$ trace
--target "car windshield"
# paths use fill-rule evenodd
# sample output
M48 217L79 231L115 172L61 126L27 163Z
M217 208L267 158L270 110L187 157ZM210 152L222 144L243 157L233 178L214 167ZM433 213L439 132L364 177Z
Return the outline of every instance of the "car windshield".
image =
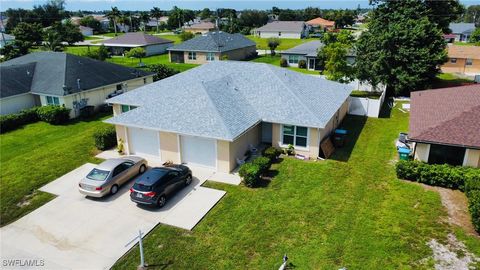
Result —
M88 179L100 181L104 181L107 177L110 172L108 171L101 170L97 169L93 169L87 176Z
M151 188L153 188L149 185L147 185L136 183L133 185L133 189L139 191L151 191Z

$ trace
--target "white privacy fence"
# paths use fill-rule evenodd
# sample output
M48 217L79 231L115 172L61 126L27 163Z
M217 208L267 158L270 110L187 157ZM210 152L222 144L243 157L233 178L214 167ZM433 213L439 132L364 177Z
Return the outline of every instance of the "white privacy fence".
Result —
M377 92L383 91L381 95L378 99L357 97L349 97L349 108L348 113L354 115L358 115L378 118L386 95L385 86L381 85L374 87L368 84L356 81L349 84L355 87L359 87L357 89L362 91Z

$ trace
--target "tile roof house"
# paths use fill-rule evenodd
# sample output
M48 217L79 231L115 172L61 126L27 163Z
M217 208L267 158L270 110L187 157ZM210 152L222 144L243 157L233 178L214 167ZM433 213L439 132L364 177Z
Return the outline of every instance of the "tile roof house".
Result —
M194 23L190 25L187 25L183 27L184 31L193 33L195 34L199 33L203 34L207 33L216 29L216 25L214 23L210 22L197 22L199 23Z
M237 159L242 159L246 151L262 142L278 147L286 147L289 143L295 146L296 152L315 159L319 156L320 143L342 120L348 109L348 99L353 87L262 63L227 61L215 61L181 73L108 100L114 106L114 117L105 121L116 126L118 139L123 140L127 153L147 156L164 162L187 163L207 167L224 172L231 172L237 165Z
M415 143L414 155L416 159L430 163L446 163L454 165L459 165L476 167L480 167L480 84L465 86L412 92L411 97L411 106L409 130L409 139Z
M473 75L480 74L480 46L472 46L452 45L448 45L448 58L447 62L442 65L441 68L442 71L448 73L460 73L468 75Z
M0 63L1 86L0 91L0 106L1 114L15 113L23 109L35 106L54 105L61 105L72 110L71 117L76 117L85 106L100 106L105 104L105 99L112 94L118 94L138 87L153 81L153 73L87 58L61 52L35 52Z
M304 21L272 21L263 26L258 28L254 30L255 36L263 38L277 37L278 38L295 38L299 39L307 37L308 33L308 28Z
M180 44L174 46L167 49L169 52L170 62L181 63L187 63L202 64L210 61L221 60L225 58L232 60L243 60L248 58L255 54L256 50L256 43L238 33L232 34L220 31L209 32L209 33L197 36Z
M146 53L146 56L161 54L166 52L166 49L172 46L174 42L172 40L161 38L141 32L129 32L111 39L103 41L103 45L109 48L115 55L120 55L132 48L140 47L145 49Z
M462 42L467 42L475 29L475 24L473 23L450 23L449 27L453 36L454 37L450 36L450 39L454 39L451 41Z
M306 24L309 26L313 29L324 30L330 30L334 29L335 25L335 22L324 19L320 17L307 21Z

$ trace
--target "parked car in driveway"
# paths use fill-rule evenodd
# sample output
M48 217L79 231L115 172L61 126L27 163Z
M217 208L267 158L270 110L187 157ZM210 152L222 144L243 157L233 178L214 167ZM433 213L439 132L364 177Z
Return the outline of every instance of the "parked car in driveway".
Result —
M192 180L192 172L187 166L181 165L174 165L166 167L159 167L153 168L138 178L130 190L130 199L138 204L152 205L162 207L166 204L167 198L182 188L189 185Z
M118 192L120 186L138 174L143 174L147 168L147 161L141 157L133 156L127 156L121 158L109 159L103 162L90 171L88 175L81 180L79 184L79 190L82 194L93 197L102 197L108 194L114 194Z

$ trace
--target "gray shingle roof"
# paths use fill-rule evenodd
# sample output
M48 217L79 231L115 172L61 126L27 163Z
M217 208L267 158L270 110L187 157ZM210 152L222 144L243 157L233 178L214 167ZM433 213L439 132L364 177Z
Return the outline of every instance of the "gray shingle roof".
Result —
M173 41L167 39L161 38L151 35L146 34L143 32L130 32L105 41L102 43L106 46L118 46L122 45L135 46L143 46L156 44L160 44L173 43Z
M201 35L169 48L166 50L173 51L192 51L215 52L224 52L247 47L255 46L256 43L238 33L234 34L230 34L225 32L219 31L211 32L204 35Z
M467 34L472 33L475 29L475 24L473 23L450 23L449 27L454 34Z
M253 125L261 121L321 128L325 126L349 95L353 87L262 63L227 61L215 61L142 87L107 100L109 103L139 106L135 109L106 120L108 123L159 130L232 141Z
M79 92L111 84L123 82L129 80L154 74L142 70L126 67L119 65L78 56L61 52L35 52L1 63L0 67L14 66L36 63L31 84L30 92L37 93L64 96L64 86L66 86L70 94ZM2 76L2 80L17 80L17 77L6 77ZM78 90L77 79L80 79L80 88Z
M290 32L297 32L301 33L303 30L305 26L305 22L301 21L275 21L268 23L265 25L256 29L258 31L271 31Z
M308 42L299 45L295 47L289 49L282 52L282 54L296 54L309 56L316 57L318 53L318 49L324 44L319 40L316 40Z
M35 63L30 63L26 64L12 66L0 66L0 98L3 98L17 95L27 93L30 91L32 81L35 68Z

